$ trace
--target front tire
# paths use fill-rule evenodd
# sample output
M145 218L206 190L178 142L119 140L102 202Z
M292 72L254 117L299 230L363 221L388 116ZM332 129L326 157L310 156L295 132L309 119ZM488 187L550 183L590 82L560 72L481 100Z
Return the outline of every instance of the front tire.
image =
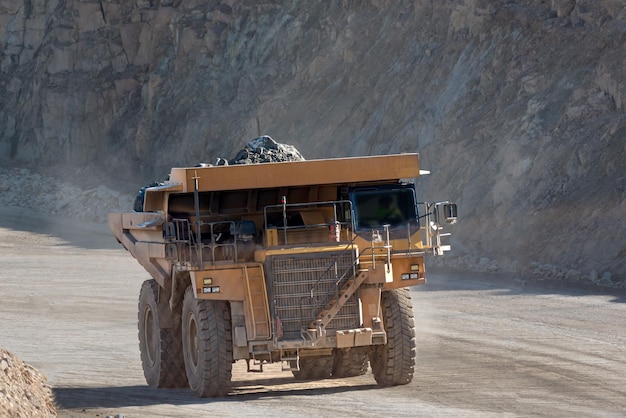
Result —
M185 293L182 310L182 326L184 359L187 376L191 390L199 397L217 397L224 396L229 392L231 385L233 356L232 345L231 322L229 305L226 301L206 300L199 300L195 298L192 287L188 287Z
M157 305L158 295L158 285L155 279L145 281L142 285L139 298L138 311L139 346L143 370L146 381L150 386L160 388L184 388L188 386L184 366L180 323L169 329L160 328L160 323Z
M292 373L297 380L318 380L330 378L333 370L333 356L319 356L317 357L308 357L300 358L299 365L299 370L293 370ZM293 362L291 366L295 366Z
M378 384L383 386L402 385L410 383L413 377L416 353L416 343L412 303L408 289L403 288L382 292L381 306L384 325L387 333L387 344L373 346L370 351L370 362L375 379Z

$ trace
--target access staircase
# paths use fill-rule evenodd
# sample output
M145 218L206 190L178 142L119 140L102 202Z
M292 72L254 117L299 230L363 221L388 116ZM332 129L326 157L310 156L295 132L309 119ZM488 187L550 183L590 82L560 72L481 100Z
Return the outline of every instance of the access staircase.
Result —
M358 270L356 276L347 280L339 290L334 298L329 301L323 309L317 316L315 320L310 323L309 327L312 329L318 330L318 334L323 335L325 328L339 312L341 309L349 299L357 290L367 277L368 270Z

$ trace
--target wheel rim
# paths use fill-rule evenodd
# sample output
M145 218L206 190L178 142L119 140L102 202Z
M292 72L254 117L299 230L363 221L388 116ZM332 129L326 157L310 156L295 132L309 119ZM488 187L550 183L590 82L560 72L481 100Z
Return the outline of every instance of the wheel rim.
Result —
M188 329L187 338L188 356L190 360L190 364L195 373L198 368L199 357L198 338L198 333L197 324L194 317L191 312L188 317L187 325Z
M157 349L157 333L155 330L155 325L154 316L152 311L149 306L145 308L144 315L144 335L146 347L146 352L148 361L151 367L156 363Z

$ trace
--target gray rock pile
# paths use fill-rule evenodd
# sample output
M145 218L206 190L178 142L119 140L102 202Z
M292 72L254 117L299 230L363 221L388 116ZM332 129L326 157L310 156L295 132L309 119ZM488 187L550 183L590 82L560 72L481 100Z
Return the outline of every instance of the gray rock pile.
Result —
M46 377L35 369L4 349L0 349L0 416L5 417L57 417L56 408L51 390L47 383Z
M220 166L227 165L256 164L277 162L304 161L305 159L294 146L278 143L269 136L265 135L256 138L248 142L236 155L233 159L228 160L221 158L217 158L215 164L200 162L195 167L210 167L214 165ZM138 211L142 211L144 200L144 195L146 188L156 186L163 183L154 182L149 185L144 187L139 190L133 204L133 210Z
M269 136L261 136L248 142L244 148L238 152L234 158L229 160L229 164L251 164L275 162L304 161L305 159L295 147L291 145L281 144L276 142Z
M565 268L548 263L530 262L528 266L520 266L517 261L508 259L496 260L485 257L477 257L466 254L458 256L430 257L428 262L431 267L448 268L463 271L486 273L505 273L533 281L559 283L566 283L570 285L576 285L586 288L590 286L595 287L619 289L626 289L626 282L614 278L610 271L604 271L600 272L593 270L588 274L578 269L570 268Z
M100 222L106 222L108 212L128 208L133 198L102 185L94 188L84 189L23 167L12 167L6 168L3 164L0 168L0 204L10 206L29 208L51 216Z

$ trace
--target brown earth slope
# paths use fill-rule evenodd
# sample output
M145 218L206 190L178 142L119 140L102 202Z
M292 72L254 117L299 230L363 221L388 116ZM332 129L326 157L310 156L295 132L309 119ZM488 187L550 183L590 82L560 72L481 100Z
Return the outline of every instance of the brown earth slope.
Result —
M626 119L626 0L489 1L485 0L312 2L299 1L92 1L0 0L0 157L28 164L30 170L45 168L71 178L78 169L89 186L136 187L161 177L173 166L229 156L259 132L297 147L307 159L411 151L419 151L423 165L434 174L419 184L424 200L453 199L459 203L462 220L455 229L455 266L480 270L515 271L522 275L573 279L618 285L624 282L626 271Z

